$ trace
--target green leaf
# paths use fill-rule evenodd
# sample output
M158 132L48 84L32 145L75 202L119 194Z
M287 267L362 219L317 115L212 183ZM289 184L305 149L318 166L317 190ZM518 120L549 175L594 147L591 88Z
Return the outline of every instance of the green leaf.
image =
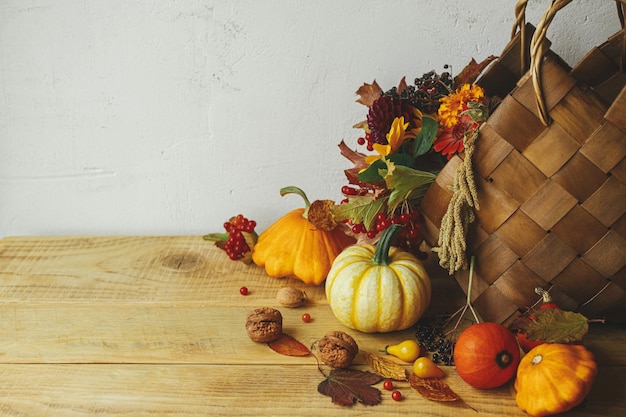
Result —
M416 170L412 168L404 166L395 166L391 163L387 163L387 174L384 179L387 186L391 191L387 204L389 212L393 212L397 207L405 201L413 199L420 200L426 192L430 186L435 180L436 174L424 171Z
M581 341L583 337L588 331L588 320L583 314L557 309L539 309L534 314L535 318L523 326L523 331L529 339L553 343L568 343Z
M385 163L380 159L372 163L368 168L363 171L358 173L357 176L358 180L362 182L371 183L382 181L382 178L379 173L379 169L384 168Z
M359 181L369 183L374 183L383 181L383 177L380 172L381 169L386 169L386 164L384 159L390 160L396 164L406 166L411 166L414 161L411 155L403 153L395 153L375 161L364 171L360 172L357 176Z
M468 114L474 122L483 122L487 120L489 116L489 112L487 106L481 103L475 102L467 103L468 109L460 114Z
M416 157L424 154L428 152L432 147L433 142L435 138L438 129L438 125L437 121L433 118L428 116L422 116L422 127L420 131L415 140L414 145L413 156Z
M334 205L331 209L334 217L339 221L346 219L350 219L356 224L363 223L367 230L370 230L374 223L376 215L383 210L387 198L383 197L378 199L366 196L354 196L349 198L349 202L338 205Z

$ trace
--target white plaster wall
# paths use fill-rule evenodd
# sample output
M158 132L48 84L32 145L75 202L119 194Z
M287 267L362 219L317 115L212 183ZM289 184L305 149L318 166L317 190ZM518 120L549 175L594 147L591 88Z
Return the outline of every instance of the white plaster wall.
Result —
M458 71L472 56L480 60L491 54L499 54L510 36L515 0L120 0L0 0L0 237L15 235L131 234L199 234L220 230L225 219L239 212L258 221L261 230L285 212L301 205L297 196L280 198L278 190L285 185L300 185L311 197L339 200L344 170L350 164L340 156L336 145L343 139L354 145L358 132L350 126L365 118L365 108L355 102L355 90L363 83L376 79L385 89L395 85L404 74L410 79L449 63ZM556 51L571 64L619 28L613 0L574 0L556 19L549 32ZM530 0L528 20L536 23L548 4L548 0Z

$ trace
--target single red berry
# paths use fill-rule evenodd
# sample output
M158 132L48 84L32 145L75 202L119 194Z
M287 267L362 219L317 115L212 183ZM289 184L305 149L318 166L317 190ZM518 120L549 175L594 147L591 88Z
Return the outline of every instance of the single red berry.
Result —
M393 391L391 394L391 398L395 401L400 401L402 398L402 393L399 391Z
M302 321L306 323L309 323L311 321L311 317L309 313L304 313L302 316Z
M341 190L344 195L349 196L354 196L358 194L359 190L355 188L345 185L346 186L342 186Z
M356 224L352 226L352 231L354 234L358 234L362 232L363 232L364 228L362 224Z
M383 383L383 388L388 391L392 390L393 388L393 382L390 380L385 380Z
M366 139L364 137L360 137L357 139L357 143L360 145L364 145L366 143Z
M249 291L247 287L243 286L245 287L241 287L239 291L240 291L240 294L244 296L248 295Z

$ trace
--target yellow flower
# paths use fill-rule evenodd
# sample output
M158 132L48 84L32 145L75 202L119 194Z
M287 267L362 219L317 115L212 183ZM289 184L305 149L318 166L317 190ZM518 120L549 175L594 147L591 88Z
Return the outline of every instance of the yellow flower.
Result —
M455 126L457 124L459 114L466 110L467 110L467 103L474 102L481 102L484 96L484 90L478 85L463 84L459 89L447 96L440 99L441 104L438 110L438 114L440 119L440 123L443 127L448 128Z
M394 118L390 129L386 136L388 144L385 145L376 143L372 145L374 150L379 154L376 155L365 156L365 162L369 165L383 157L387 156L396 152L403 142L406 137L406 130L410 124L404 122L404 116Z

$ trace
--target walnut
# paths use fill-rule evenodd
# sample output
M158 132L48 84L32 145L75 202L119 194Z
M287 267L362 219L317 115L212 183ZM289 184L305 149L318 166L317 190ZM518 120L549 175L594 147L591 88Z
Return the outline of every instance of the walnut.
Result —
M307 298L305 293L297 288L287 287L282 287L277 293L277 301L282 305L286 307L293 308L301 306L305 302Z
M248 315L246 321L246 328L249 338L256 342L272 342L282 335L282 316L279 310L272 308L265 307L252 310Z
M325 364L335 368L345 368L351 365L359 350L358 346L353 338L349 335L341 331L334 331L326 334L318 343L317 349L319 353L320 358Z

